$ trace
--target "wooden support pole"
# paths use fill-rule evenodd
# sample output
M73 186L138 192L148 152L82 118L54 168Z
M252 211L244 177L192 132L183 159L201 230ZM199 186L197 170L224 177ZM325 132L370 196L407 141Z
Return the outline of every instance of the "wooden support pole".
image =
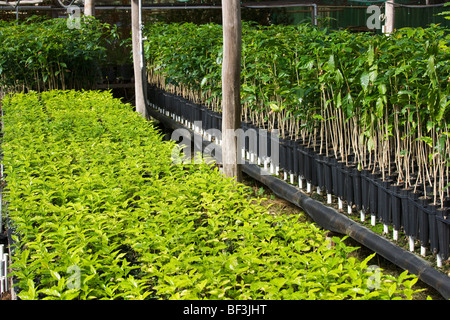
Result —
M242 182L242 173L240 151L238 148L238 137L236 129L241 129L241 105L240 94L241 60L241 34L242 30L240 0L222 0L223 45L222 87L222 94L223 98L222 105L222 134L223 138L222 145L222 149L223 171L225 176L235 178L237 182Z
M385 3L385 26L384 33L386 34L390 34L394 32L395 18L395 0L390 0L386 2Z
M146 86L144 82L146 80L145 73L145 65L143 57L143 49L141 23L141 0L131 0L132 29L132 37L133 57L134 71L135 93L135 103L136 111L140 113L143 117L147 117L145 96L146 98L145 90Z
M84 5L84 15L89 16L95 16L95 0L85 0Z

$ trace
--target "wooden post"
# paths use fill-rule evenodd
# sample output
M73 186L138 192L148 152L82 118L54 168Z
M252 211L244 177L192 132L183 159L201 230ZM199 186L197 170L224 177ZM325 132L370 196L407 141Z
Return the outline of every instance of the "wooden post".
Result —
M222 145L222 151L223 169L225 176L235 178L237 182L242 182L242 174L240 152L238 149L238 144L236 130L241 128L241 111L240 88L241 58L241 28L242 30L240 0L222 0L223 45L222 87L222 94L223 98L222 105L222 134L223 138Z
M89 16L95 16L95 0L85 0L84 7L84 15Z
M146 98L145 90L146 86L144 81L146 81L145 73L145 65L143 57L143 50L141 22L141 0L131 0L132 29L132 43L134 71L135 95L135 103L136 111L142 114L143 117L147 117L145 96Z
M385 16L386 20L385 21L384 33L386 34L390 34L394 32L395 14L395 10L394 5L395 1L394 0L390 0L386 2L385 3Z

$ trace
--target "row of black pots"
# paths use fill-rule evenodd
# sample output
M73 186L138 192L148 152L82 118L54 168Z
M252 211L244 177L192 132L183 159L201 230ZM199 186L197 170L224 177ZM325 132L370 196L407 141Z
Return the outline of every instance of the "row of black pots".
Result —
M380 173L357 169L355 165L351 164L352 159L347 159L347 165L333 156L327 156L316 153L313 147L307 147L297 142L287 139L280 139L280 169L287 170L305 178L309 182L353 205L358 209L361 209L374 215L384 224L393 226L395 230L401 230L402 226L407 235L420 240L421 246L430 247L433 253L439 252L444 258L448 258L450 241L449 236L449 221L445 217L450 214L448 209L433 205L430 198L423 198L421 192L414 192L394 183L395 179L382 179ZM298 166L290 164L299 160ZM286 155L290 159L283 159Z
M402 186L394 183L395 177L387 178L383 180L379 172L360 170L352 163L354 157L350 156L345 160L333 155L320 154L314 144L308 143L288 137L284 138L275 137L265 130L249 122L242 122L242 127L245 133L250 129L256 131L256 141L251 139L247 134L243 143L246 151L255 153L259 157L272 157L272 148L276 142L279 146L279 170L293 174L353 205L359 210L363 210L377 217L382 223L393 226L395 230L403 229L406 235L419 240L422 246L429 246L434 254L439 252L445 260L449 256L450 214L447 208L442 209L432 204L430 198L423 197L423 192L406 189ZM149 93L149 98L154 104L191 122L202 121L203 129L215 128L221 130L221 115L211 111L205 107L192 103L185 99L167 93L154 87Z
M433 253L440 253L445 260L449 257L450 235L450 213L447 202L442 210L439 205L433 205L430 197L423 197L423 192L415 192L411 189L406 189L401 185L397 185L395 177L383 180L380 173L364 170L358 170L356 166L351 163L353 159L347 159L348 165L333 156L327 156L315 152L313 147L307 147L299 142L286 139L280 139L280 170L286 170L304 178L309 182L353 205L359 210L363 210L376 216L382 223L393 226L398 232L403 227L405 234L419 240L422 246L430 248ZM428 189L427 194L432 192Z
M196 122L201 122L201 128L204 130L217 129L221 130L222 125L221 114L217 113L202 105L190 101L184 98L160 89L156 87L150 86L148 89L148 98L152 104L157 106L170 114L174 114L180 117L184 120L192 124Z

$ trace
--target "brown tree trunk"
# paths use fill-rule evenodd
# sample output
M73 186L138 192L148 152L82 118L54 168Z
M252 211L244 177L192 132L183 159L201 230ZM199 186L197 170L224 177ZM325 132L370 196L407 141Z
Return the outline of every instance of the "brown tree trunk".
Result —
M145 89L146 88L145 65L142 53L142 45L141 24L139 2L141 0L132 0L131 3L132 27L132 37L133 55L134 71L135 93L135 101L136 111L142 114L143 117L147 117L145 96L146 98Z
M84 9L84 14L87 16L95 16L95 0L85 0Z
M241 128L241 112L240 89L241 55L241 16L240 1L236 0L222 0L223 36L223 56L222 79L222 93L223 97L222 110L222 119L223 137L222 152L223 168L225 176L235 178L238 182L242 182L242 174L240 152L237 139L236 130Z

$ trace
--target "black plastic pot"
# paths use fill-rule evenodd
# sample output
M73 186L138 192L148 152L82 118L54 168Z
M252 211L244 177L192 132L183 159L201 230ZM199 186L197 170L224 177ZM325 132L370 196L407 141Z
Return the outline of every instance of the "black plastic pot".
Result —
M345 164L341 162L337 162L336 169L336 182L335 195L340 198L343 199L344 199L344 194L345 196L344 189L345 177L344 168Z
M361 170L360 174L361 178L361 205L363 210L367 212L369 212L370 208L369 195L369 171L365 170Z
M391 200L391 208L392 220L392 224L395 230L399 231L402 225L402 206L400 193L401 185L392 184L389 189Z
M147 89L147 93L149 101L153 104L155 104L156 91L156 87L154 86L148 86Z
M164 91L158 88L156 91L156 105L160 108L165 109L164 102L165 104L164 97Z
M381 221L385 224L391 224L391 198L389 190L390 185L393 181L385 181L379 180L378 183L378 215Z
M207 110L206 126L207 130L212 129L213 127L213 114L212 110L208 109Z
M417 239L419 235L419 220L418 211L417 200L420 195L416 193L411 189L401 189L402 212L402 216L404 220L404 228L407 235Z
M371 214L376 216L378 212L378 180L379 175L376 173L369 173L367 177L368 183L369 210Z
M332 193L337 196L338 182L338 170L337 165L338 167L338 162L336 158L333 156L331 156L330 159L329 164L330 164L332 179Z
M193 117L193 123L197 121L197 122L202 120L202 110L203 106L198 104L194 104Z
M296 144L296 149L298 164L298 176L304 178L305 176L305 157L306 151L302 141L300 140L298 140Z
M248 137L244 135L241 142L243 147L246 150L244 151L249 151L249 139ZM242 121L241 124L241 128L245 134L250 127L250 123L248 122Z
M261 143L258 143L258 157L260 157L263 162L265 158L270 157L270 138L266 129L258 129L258 141Z
M286 140L286 168L290 174L294 173L294 142L289 136Z
M362 208L362 188L361 175L361 171L356 168L358 167L353 167L351 171L352 182L353 186L353 203L354 203L357 210L361 210Z
M193 123L195 114L195 105L194 103L189 101L190 102L187 102L185 107L186 111L186 119L191 123Z
M178 102L178 106L175 108L179 110L179 114L182 120L188 120L188 116L187 111L188 107L187 106L188 101L185 99L181 97L179 97Z
M287 155L288 149L288 140L285 139L280 137L279 140L279 166L280 170L287 171L288 171L287 164L288 166L288 159L287 161L288 153Z
M218 121L219 123L219 121L217 113L213 111L210 111L211 122L210 129L218 129L219 127Z
M349 204L353 205L355 201L354 200L354 192L353 177L353 173L354 165L343 166L344 182L344 198Z
M299 162L299 151L298 153L299 141L297 140L291 140L291 144L293 157L293 171L294 175L298 176L300 175Z
M326 156L323 154L316 154L315 159L316 164L317 180L317 186L322 190L326 189L325 186L325 160Z
M214 116L216 117L217 127L218 130L222 131L222 114L217 112L214 112Z
M271 149L272 141L271 132L267 131L269 130L264 129L261 134L262 134L262 137L266 136L266 155L267 157L271 157Z
M178 96L174 99L174 112L177 116L182 117L182 112L184 108L185 104L185 102L183 98Z
M331 157L324 157L323 160L323 177L324 187L327 192L331 194L332 192L332 176L331 161Z
M314 162L313 155L313 149L309 147L307 147L303 150L305 151L305 156L304 160L305 164L304 169L304 176L308 183L312 183L313 173L313 160Z
M426 210L429 203L430 198L421 197L416 201L417 205L417 210L419 225L419 238L422 246L427 246L429 242L429 223L427 210Z
M203 106L201 109L201 116L202 126L202 130L206 130L208 129L207 125L208 123L208 115L209 109L207 107Z
M310 181L313 186L318 186L317 167L317 154L314 147L311 147L309 151L309 155L311 163L311 179Z
M439 240L437 222L436 215L437 217L437 211L439 207L438 205L429 204L426 208L426 213L428 217L429 237L429 242L430 248L433 254L435 254L439 252Z
M450 244L450 212L449 208L444 208L442 209L438 209L436 217L437 227L439 239L439 252L441 255L443 260L447 260L449 258Z
M173 95L167 92L165 92L163 93L164 99L164 109L169 112L172 113L173 113L174 108L173 105Z

